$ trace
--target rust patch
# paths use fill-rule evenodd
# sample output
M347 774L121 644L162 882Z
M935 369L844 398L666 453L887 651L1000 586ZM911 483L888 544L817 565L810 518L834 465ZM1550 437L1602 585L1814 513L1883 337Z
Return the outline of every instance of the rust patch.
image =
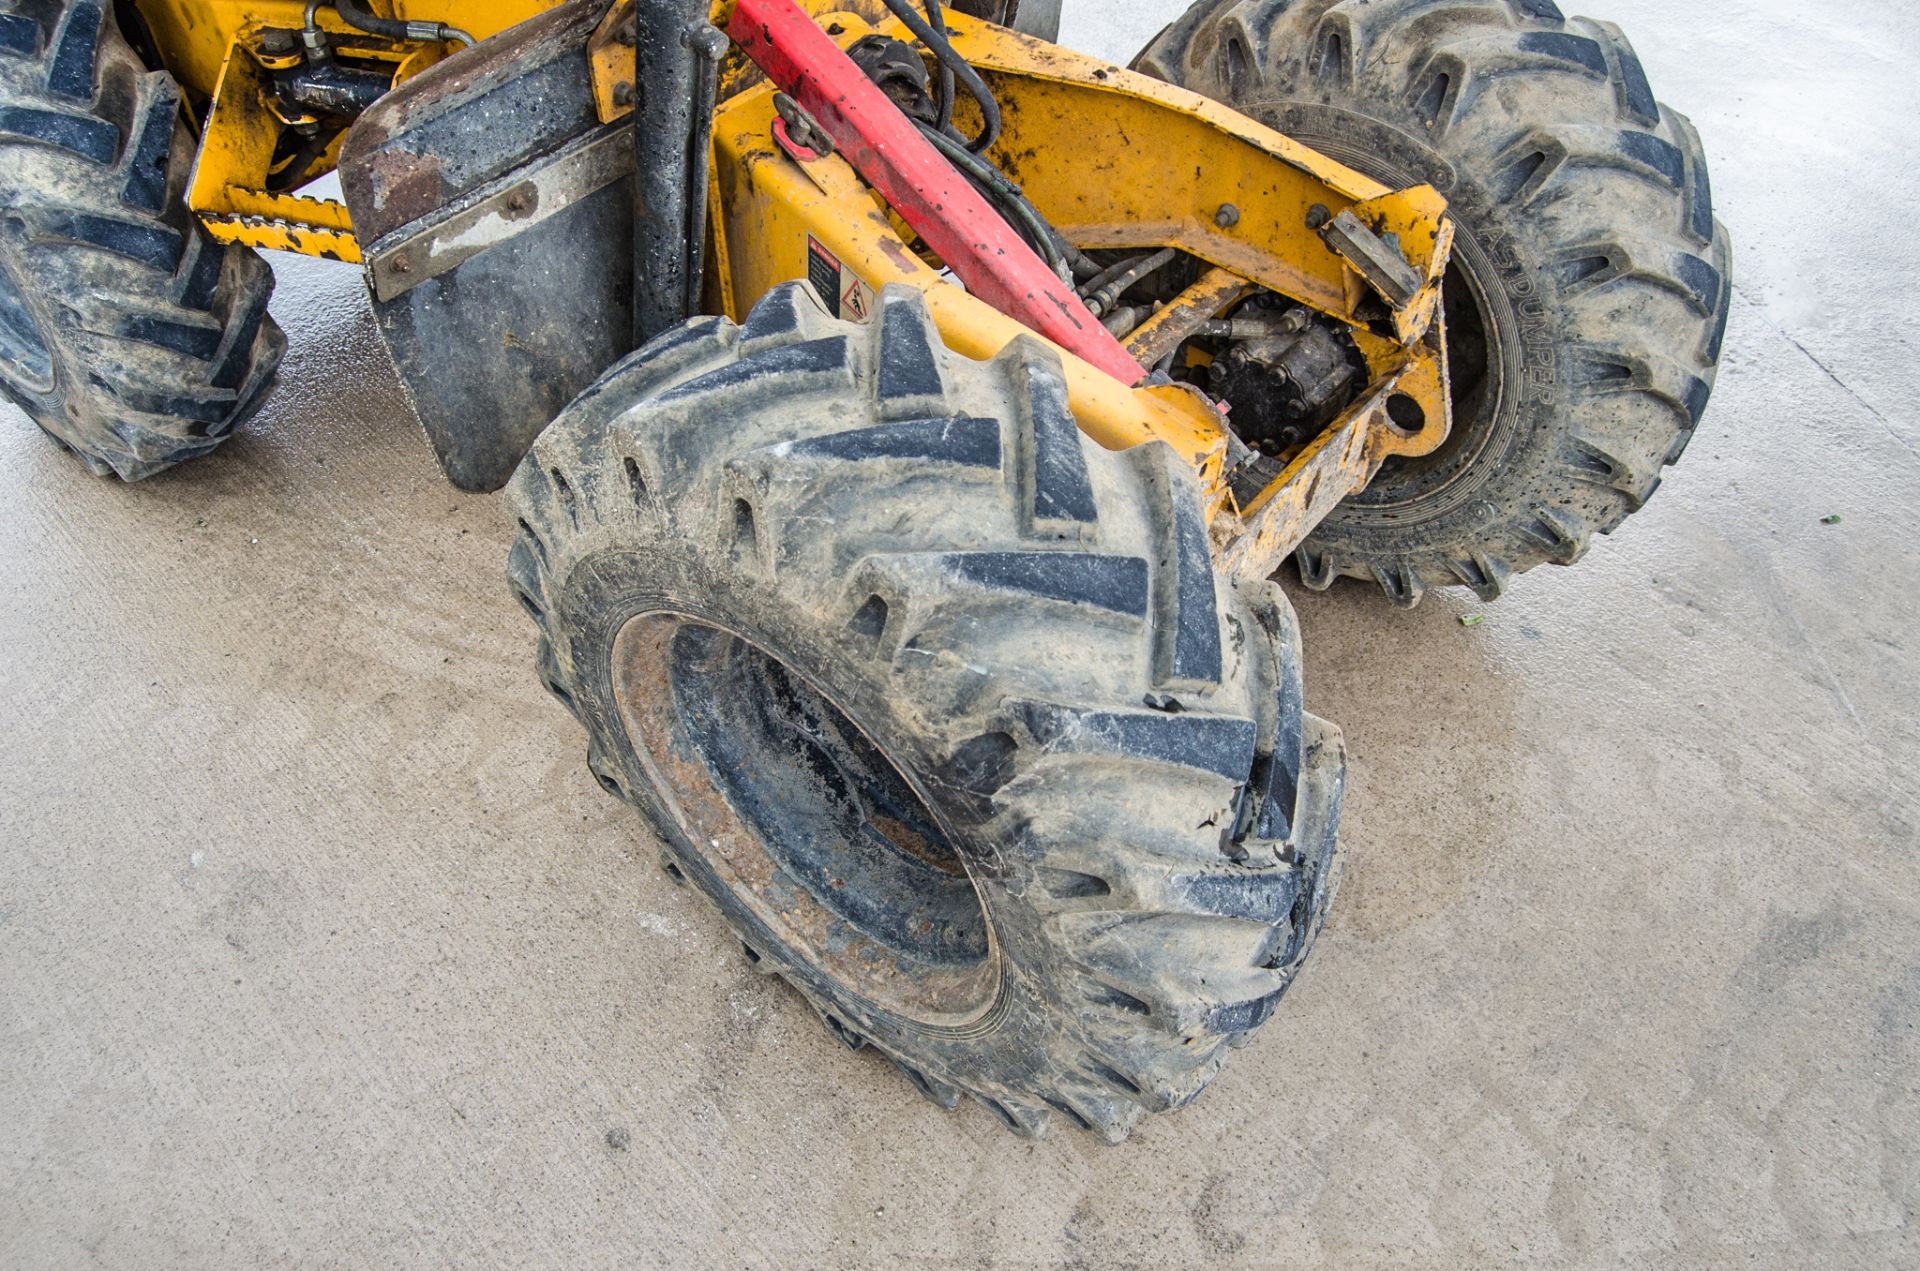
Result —
M965 872L957 869L945 853L939 851L914 829L894 818L881 815L870 819L868 824L901 851L945 873L958 874Z
M781 942L792 957L812 965L818 973L869 1000L931 1022L957 1024L992 1006L1000 972L996 956L964 968L911 963L839 916L781 866L721 789L679 718L674 679L675 637L693 622L675 613L659 612L629 618L614 640L611 670L615 704L635 751L654 785L669 797L674 814L698 858L694 873L711 879ZM936 846L894 818L880 814L866 824L904 852L952 873L935 855ZM837 876L826 881L833 887L845 885Z
M1253 283L1225 269L1214 268L1207 271L1137 329L1127 340L1128 351L1145 366L1154 366L1198 330L1202 324L1218 315L1253 289Z

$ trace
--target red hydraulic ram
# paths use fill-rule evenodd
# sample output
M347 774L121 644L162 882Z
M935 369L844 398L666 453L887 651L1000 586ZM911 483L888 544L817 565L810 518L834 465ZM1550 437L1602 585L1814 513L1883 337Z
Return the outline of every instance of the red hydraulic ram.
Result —
M975 296L1131 387L1145 377L1143 368L963 175L922 136L916 127L793 0L738 0L727 28L728 35L771 79L813 117L854 167L910 225Z

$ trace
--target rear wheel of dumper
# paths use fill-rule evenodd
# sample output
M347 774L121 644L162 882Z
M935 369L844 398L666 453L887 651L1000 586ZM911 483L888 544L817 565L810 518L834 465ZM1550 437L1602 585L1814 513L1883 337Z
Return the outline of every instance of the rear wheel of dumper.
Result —
M267 310L274 278L254 252L214 241L183 203L195 146L179 115L179 89L165 72L149 72L119 33L103 0L0 7L0 341L0 396L12 400L46 432L98 474L138 480L215 449L262 401L286 345Z
M1694 434L1713 382L1731 299L1729 238L1712 214L1705 160L1693 126L1654 99L1639 61L1616 26L1562 15L1551 0L1202 0L1142 52L1138 68L1216 99L1392 187L1430 182L1448 197L1457 232L1445 299L1455 426L1440 450L1419 459L1390 460L1369 486L1334 510L1296 553L1303 581L1320 589L1342 574L1375 581L1397 605L1413 605L1430 586L1463 585L1492 600L1513 574L1545 562L1569 564L1645 502Z
M917 292L890 287L864 327L828 318L802 285L766 297L742 325L708 317L667 333L614 368L545 431L509 486L521 530L510 560L511 587L540 629L540 675L589 732L589 765L603 787L642 810L665 842L667 868L718 906L758 968L790 980L847 1046L880 1050L926 1095L948 1106L969 1094L1018 1132L1039 1133L1054 1115L1117 1141L1144 1111L1181 1105L1212 1079L1229 1048L1265 1021L1302 961L1325 913L1343 768L1337 732L1303 712L1292 610L1270 583L1239 590L1212 570L1194 480L1161 445L1110 453L1085 440L1069 415L1058 357L1025 338L984 364L946 351Z

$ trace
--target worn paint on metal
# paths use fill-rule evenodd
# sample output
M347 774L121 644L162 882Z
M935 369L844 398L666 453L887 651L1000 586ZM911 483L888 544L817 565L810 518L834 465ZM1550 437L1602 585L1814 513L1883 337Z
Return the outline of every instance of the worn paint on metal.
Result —
M295 31L304 24L304 0L136 0L136 5L152 33L166 68L193 99L204 100L213 97L230 47L245 31L268 27ZM564 0L366 0L363 6L378 16L417 21L440 21L463 30L481 40L560 4ZM316 22L329 32L345 32L350 29L324 5L316 14Z
M392 235L370 260L370 275L377 299L389 300L493 247L508 242L606 186L631 175L633 164L630 140L626 134L610 130L582 144L571 146L529 164L514 184L411 236Z
M1299 451L1244 515L1214 517L1210 530L1216 565L1236 577L1251 580L1269 577L1337 504L1370 480L1384 457L1377 441L1387 426L1385 405L1397 385L1398 375L1375 382L1333 425Z
M631 113L635 103L636 61L636 7L633 0L624 0L609 9L589 40L588 55L597 114L603 123L610 123Z
M945 343L965 356L987 359L1019 337L1038 338L1029 328L945 279L940 270L907 247L884 208L841 156L816 157L804 162L788 155L773 139L772 89L763 85L722 106L715 125L716 173L720 207L715 219L721 298L728 313L738 319L776 284L807 276L807 243L816 240L874 290L896 281L922 290ZM1061 350L1071 406L1082 429L1102 445L1118 449L1150 440L1164 440L1196 467L1221 499L1226 494L1220 480L1228 445L1217 411L1198 394L1178 386L1132 389L1068 351Z
M277 142L285 124L267 105L268 72L256 43L243 37L229 47L217 94L202 131L201 144L186 197L216 240L353 262L362 259L345 206L337 201L266 190Z
M1215 267L1208 270L1143 323L1125 341L1131 354L1144 365L1154 366L1196 332L1200 326L1243 298L1254 289L1254 283L1228 270Z
M1430 190L1392 191L1192 94L957 16L952 26L1003 102L1007 130L994 156L1012 169L1023 155L1026 192L1070 240L1081 246L1180 246L1214 265L1205 291L1181 298L1197 309L1226 307L1246 285L1261 284L1351 323L1372 375L1369 388L1334 426L1242 505L1226 487L1227 436L1221 416L1199 393L1179 386L1122 391L1080 359L1066 356L1071 403L1084 431L1110 448L1164 440L1195 465L1205 491L1218 557L1247 578L1272 569L1337 502L1365 485L1387 456L1430 452L1449 428L1442 347L1429 335L1450 236L1442 199ZM769 87L762 86L723 105L716 126L720 292L726 310L738 317L771 286L805 274L804 243L813 234L873 287L895 280L922 288L946 343L969 356L989 357L1022 332L1019 322L944 281L937 268L909 247L875 196L839 156L823 158L781 148L775 137ZM1314 207L1356 212L1375 233L1394 233L1404 247L1418 235L1419 250L1405 252L1422 285L1395 319L1416 336L1410 343L1369 334L1358 310L1375 292L1307 223ZM1182 199L1178 180L1155 181L1197 150L1223 156L1237 215L1224 217L1212 195ZM1083 153L1082 132L1117 113L1134 121L1121 150L1128 166L1089 182L1084 170L1116 163L1106 149L1082 164L1043 164L1040 156ZM1397 393L1416 399L1421 428L1396 427L1387 408ZM843 45L874 30L853 15L836 14L830 25ZM1165 337L1188 316L1174 314L1146 334ZM1244 238L1250 224L1266 226L1269 240ZM1162 184L1174 187L1165 206L1152 205ZM1295 223L1281 234L1282 205ZM1077 223L1073 213L1092 208L1092 219ZM1124 227L1108 218L1123 214L1136 218Z
M738 0L726 31L738 46L815 119L853 165L976 296L1122 382L1130 385L1145 377L1143 369L1075 294L950 162L940 155L894 103L793 0Z
M1120 345L904 119L863 102L870 81L847 78L838 49L874 31L908 35L876 0L719 0L712 18L773 61L780 76L887 194L881 199L841 156L806 159L774 143L769 87L735 51L716 123L709 304L738 316L772 285L805 275L805 241L817 237L869 288L900 280L923 289L947 343L969 356L988 357L1019 336L1046 339L1061 351L1081 427L1109 448L1164 440L1196 468L1206 493L1219 556L1244 571L1278 556L1390 456L1430 453L1450 428L1443 341L1435 318L1452 235L1443 197L1425 185L1394 191L1211 100L955 12L949 20L955 46L979 68L1000 101L1006 129L992 154L1068 239L1084 249L1178 247L1211 266L1200 281ZM1204 319L1225 311L1253 286L1270 289L1348 323L1370 369L1370 387L1341 420L1254 497L1236 500L1227 487L1229 440L1219 411L1185 386L1127 387ZM302 5L295 0L154 0L141 6L179 79L213 102L190 199L221 240L356 260L360 250L342 205L264 189L281 120L263 102L267 55L258 47L258 26L299 27ZM631 111L632 47L620 33L628 4L594 16L581 50L592 112L603 123ZM1368 250L1397 252L1407 268L1376 262L1419 286L1390 305L1392 337L1368 329L1363 314L1382 294L1320 231L1344 213L1364 227ZM554 6L544 0L376 3L383 16L448 21L483 38ZM418 173L388 172L395 196L414 188L421 213L445 202L436 156L418 155ZM442 57L446 49L405 48L384 43L400 84ZM1023 257L1018 286L995 289L1005 269L968 272L984 253ZM931 253L914 250L889 203L916 226ZM769 17L787 26L789 50L768 45ZM945 283L938 265L952 265L973 293ZM321 24L350 40L335 15L321 11ZM475 75L494 61L484 50L471 59ZM959 223L972 232L947 241L939 235Z

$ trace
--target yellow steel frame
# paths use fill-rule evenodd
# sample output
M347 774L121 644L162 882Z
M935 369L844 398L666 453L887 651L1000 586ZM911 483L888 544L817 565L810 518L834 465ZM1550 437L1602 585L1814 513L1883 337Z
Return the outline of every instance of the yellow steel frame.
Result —
M245 30L262 28L297 29L303 24L303 0L136 0L136 5L152 34L167 69L192 99L204 101L214 96L233 44ZM405 20L445 22L481 40L557 5L564 0L365 0L363 7L380 16ZM333 32L346 28L323 4L316 16L321 25Z
M297 30L304 24L303 0L137 0L164 63L200 116L202 140L187 201L220 241L356 262L361 258L345 206L337 201L268 190L274 153L284 130L307 121L280 116L268 101L269 72L297 60L297 55L275 55L261 47L262 30ZM381 17L449 23L480 40L553 6L561 0L370 0L366 7ZM447 46L393 42L355 32L323 5L314 18L344 53L391 67L396 85L438 61L449 51ZM309 170L316 177L330 170L338 144Z
M946 281L940 270L907 248L885 207L845 161L837 157L802 159L788 154L774 141L772 90L764 85L732 99L716 119L713 199L718 211L713 227L719 308L738 318L774 285L807 275L810 243L816 243L872 290L899 282L922 290L946 344L972 358L989 358L1017 338L1041 339L1021 324ZM1061 350L1072 408L1083 430L1105 446L1119 448L1151 438L1164 439L1199 469L1210 486L1218 486L1227 446L1218 415L1205 400L1177 386L1132 389L1071 354Z
M955 44L986 76L1002 108L1005 132L992 153L1066 239L1084 248L1180 247L1216 268L1200 284L1220 310L1254 286L1272 289L1350 324L1374 378L1357 403L1253 496L1236 500L1226 481L1227 431L1212 403L1183 386L1128 388L1062 349L1061 354L1076 420L1093 439L1111 449L1164 440L1195 467L1207 496L1218 562L1244 577L1268 575L1331 507L1365 484L1388 456L1430 453L1451 428L1438 294L1453 233L1442 198L1429 187L1389 189L1242 116L1193 94L982 22L950 14ZM900 282L923 290L946 344L965 355L985 359L1019 336L1040 337L956 287L902 239L897 222L843 159L788 151L773 136L773 89L763 83L728 100L715 117L713 215L718 307L738 318L772 286L807 275L809 242L818 243L869 289ZM1383 301L1312 226L1348 210L1380 235L1391 234L1422 282L1415 296L1391 310L1390 336L1369 328L1361 306ZM843 46L875 31L905 36L895 25L837 11L820 19ZM1399 395L1415 402L1425 425L1414 431L1395 425L1388 404Z
M1157 354L1176 337L1183 310L1221 313L1258 287L1273 290L1348 324L1373 376L1359 401L1255 494L1228 488L1229 435L1219 411L1199 393L1179 385L1128 387L1060 349L1076 419L1093 439L1111 449L1164 440L1194 466L1207 496L1218 562L1242 576L1265 576L1339 500L1363 486L1387 457L1430 453L1451 428L1438 293L1453 234L1441 196L1425 185L1394 191L1214 102L1064 49L951 13L954 44L989 80L1006 124L993 156L1069 241L1084 249L1178 247L1211 266L1196 285L1132 336L1137 352ZM807 275L809 242L820 244L867 290L898 282L923 290L946 343L965 356L988 358L1017 338L1042 338L951 284L937 265L910 248L899 223L844 160L784 150L773 135L773 92L735 55L713 132L711 305L737 318L774 285ZM276 61L259 40L263 28L297 29L303 22L302 0L138 0L169 68L206 113L189 203L221 240L357 261L361 257L343 204L266 190L280 130L302 122L277 115L265 90ZM1390 304L1317 228L1345 211L1398 248L1420 279L1415 295ZM560 0L371 0L380 15L452 24L481 39L551 7ZM603 119L626 114L634 54L615 39L616 11L593 37L589 62ZM323 7L316 19L358 55L390 64L396 85L442 58L448 48L359 36ZM843 46L875 31L909 39L877 0L799 0ZM724 25L732 0L716 0L713 21ZM1417 429L1398 426L1393 415L1424 421Z

